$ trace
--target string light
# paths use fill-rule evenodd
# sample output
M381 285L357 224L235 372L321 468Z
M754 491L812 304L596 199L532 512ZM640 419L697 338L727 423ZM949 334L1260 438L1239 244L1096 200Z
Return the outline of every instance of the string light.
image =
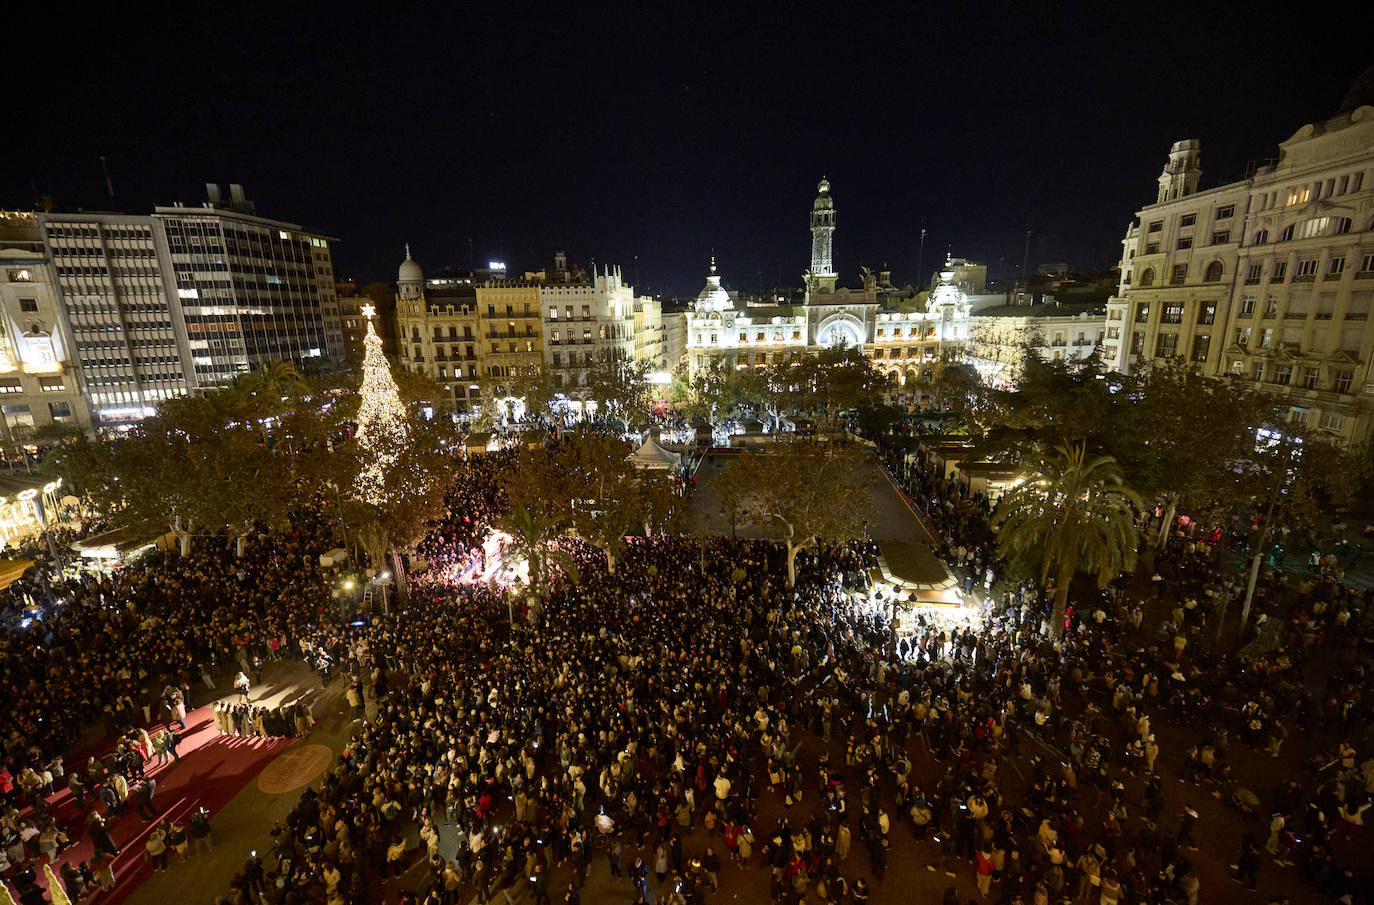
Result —
M372 505L382 505L386 499L386 479L409 440L409 428L405 409L400 399L399 392L382 349L382 341L374 329L371 309L367 313L367 331L364 341L365 350L357 439L362 451L362 465L355 482L355 492L359 499Z

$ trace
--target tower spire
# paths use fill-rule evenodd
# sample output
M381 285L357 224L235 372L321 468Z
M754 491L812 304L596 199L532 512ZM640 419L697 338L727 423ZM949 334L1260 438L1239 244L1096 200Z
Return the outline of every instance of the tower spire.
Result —
M818 186L818 193L815 199L810 217L810 227L812 235L812 247L810 272L816 280L818 291L824 293L833 292L836 280L836 276L833 265L832 246L836 214L828 180L823 176Z

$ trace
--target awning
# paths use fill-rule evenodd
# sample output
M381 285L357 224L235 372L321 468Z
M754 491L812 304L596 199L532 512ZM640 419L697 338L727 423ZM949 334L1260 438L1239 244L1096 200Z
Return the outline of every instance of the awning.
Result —
M170 549L175 539L174 535L166 529L165 523L150 522L140 525L128 526L83 539L72 544L72 549L84 557L94 559L117 559L145 548L156 546L162 549Z
M0 560L0 590L4 590L23 575L26 570L34 565L34 561L28 560Z

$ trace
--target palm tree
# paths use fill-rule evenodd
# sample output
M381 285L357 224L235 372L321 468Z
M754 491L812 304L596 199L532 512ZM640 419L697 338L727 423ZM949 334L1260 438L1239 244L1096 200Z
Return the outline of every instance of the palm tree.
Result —
M265 440L267 436L267 420L284 412L283 398L293 397L309 393L312 385L302 375L294 363L286 360L274 360L260 370L239 375L233 382L230 391L235 401L243 407L249 418L258 422Z
M1133 509L1143 508L1139 494L1124 485L1120 469L1109 455L1087 459L1084 446L1054 447L1057 455L1041 461L1034 479L1028 480L1002 497L995 515L999 551L1010 560L1037 568L1042 585L1052 574L1056 582L1051 636L1062 638L1069 588L1074 575L1081 570L1094 576L1102 588L1124 570L1134 567L1136 546Z

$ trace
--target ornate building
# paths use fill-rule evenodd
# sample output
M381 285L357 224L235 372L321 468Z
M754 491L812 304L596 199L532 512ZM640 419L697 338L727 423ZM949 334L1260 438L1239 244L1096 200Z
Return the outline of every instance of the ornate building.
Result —
M911 292L894 288L888 271L874 272L862 267L860 288L838 287L832 254L835 210L828 181L822 180L810 216L812 264L805 274L806 293L802 304L751 305L744 302L725 288L713 257L706 283L686 317L685 340L688 369L694 374L719 359L737 368L773 363L779 355L814 351L841 343L862 349L899 389L924 377L934 359L954 356L967 338L969 307L967 296L953 283L954 273L947 268L924 306Z
M1332 119L1304 126L1280 145L1279 158L1243 180L1200 190L1201 165L1198 141L1175 142L1160 180L1156 202L1141 208L1124 236L1119 290L1109 302L1104 351L1119 370L1131 373L1154 359L1184 357L1212 375L1228 374L1252 381L1284 402L1289 420L1328 432L1338 443L1360 442L1374 431L1374 368L1374 331L1368 322L1374 305L1374 109L1357 98Z

